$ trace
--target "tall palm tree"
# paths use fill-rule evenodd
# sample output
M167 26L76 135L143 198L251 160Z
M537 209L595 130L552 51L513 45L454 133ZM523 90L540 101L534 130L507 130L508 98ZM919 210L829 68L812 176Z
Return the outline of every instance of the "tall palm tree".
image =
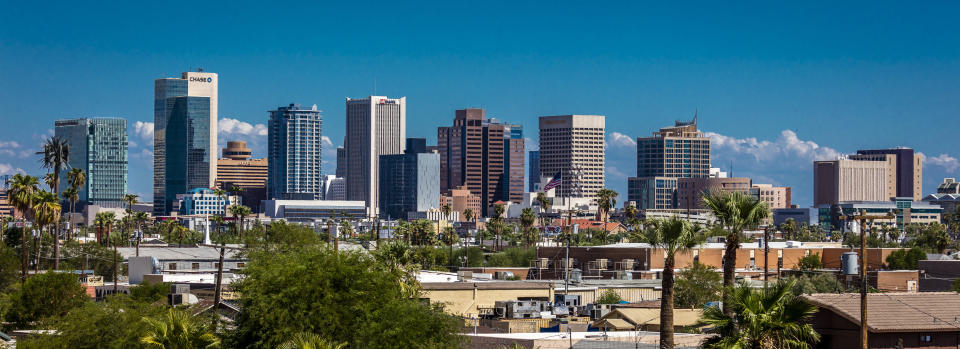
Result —
M605 224L608 222L609 214L610 210L614 208L616 203L616 198L619 194L615 191L607 188L603 188L598 191L596 195L597 196L596 201L598 205L598 213Z
M673 349L674 345L674 276L675 253L680 252L685 252L705 242L705 235L702 228L698 225L694 225L677 217L664 220L652 220L643 234L643 240L652 246L663 250L665 257L662 280L662 287L660 321L660 348Z
M443 218L449 222L450 219L451 207L449 204L444 204L441 208L441 213L443 214ZM440 222L439 218L437 224L438 222L437 232L442 234L442 230L440 226Z
M713 213L720 225L728 231L725 241L725 253L723 260L724 304L727 304L728 289L733 287L736 269L736 253L740 246L740 239L744 230L757 227L771 213L766 204L758 199L741 192L712 191L705 194L703 198L703 205ZM728 316L732 315L728 307L723 308Z
M252 211L249 207L241 205L234 205L230 207L230 212L234 217L237 221L236 232L238 236L242 239L242 233L243 225L245 217L251 215Z
M527 247L539 241L539 237L536 229L534 226L536 219L536 217L532 209L533 208L524 208L521 213L520 217L520 221L522 229L523 239Z
M41 151L36 153L42 156L40 160L42 167L52 171L53 177L51 183L51 189L55 201L58 201L59 192L60 174L61 169L69 169L69 145L66 140L60 137L51 137L46 140ZM59 265L59 216L55 223L55 228L53 232L54 254L54 269L58 269Z
M535 202L537 202L539 207L539 212L540 224L543 229L546 229L545 218L544 216L547 210L551 209L551 202L546 196L544 192L539 192L536 197Z
M342 349L346 348L346 343L334 343L323 338L316 334L310 333L298 333L290 339L278 346L278 349Z
M35 177L18 173L12 176L8 181L8 199L10 203L21 215L24 223L33 216L32 212L35 195L40 189L39 179ZM21 283L25 282L28 266L28 261L29 251L27 245L27 233L28 229L25 224L21 230Z
M213 334L206 331L188 312L177 309L169 309L166 315L156 318L143 318L147 325L146 334L140 338L140 342L150 348L172 349L189 348L219 348L220 340Z
M503 215L505 211L505 206L502 204L494 204L494 215L492 220L494 231L496 238L496 247L498 251L501 246L501 239L502 231L504 228L504 220Z
M75 214L76 203L79 199L79 194L82 190L82 188L86 183L86 173L82 169L78 168L73 168L68 171L66 175L68 183L70 187L75 194L68 198L71 202L71 214ZM68 241L71 237L69 231L67 237Z
M68 219L68 223L72 223L72 219L72 214L74 211L76 201L79 199L79 192L76 188L72 187L67 187L69 188L64 189L61 195L64 199L70 201L70 209L68 213L71 214L70 219ZM66 238L69 242L70 238L70 230L68 230ZM71 225L72 230L72 224Z
M33 204L33 212L35 212L35 220L41 235L44 228L55 223L59 222L62 207L59 202L57 195L51 192L41 191L36 194ZM35 267L35 271L39 271L39 258ZM39 257L39 246L36 247L37 255ZM50 232L55 235L55 230ZM39 237L34 240L41 240ZM58 268L55 263L54 268ZM54 242L56 245L56 238Z
M447 226L442 230L441 237L442 242L448 246L449 250L449 261L451 264L451 270L453 267L454 262L453 257L453 247L459 240L459 236L456 231L452 226Z
M107 212L98 212L95 217L95 223L100 229L98 232L98 243L102 244L106 240L111 236L112 227L115 224L116 216L114 212L105 211Z
M702 316L701 321L714 327L714 331L720 336L711 337L704 344L704 348L811 348L820 340L820 336L808 322L818 310L815 306L794 295L791 291L796 284L795 280L780 280L771 287L755 289L745 284L733 289L728 303L724 303L725 308L733 309L733 315L728 315L715 306L708 307Z
M143 226L145 222L149 219L149 215L145 212L135 212L132 217L132 220L136 227L136 256L139 257L139 248L140 242L142 238L143 232Z
M473 222L472 221L474 217L474 213L472 209L466 208L463 212L464 220ZM476 225L474 225L474 230L476 230Z

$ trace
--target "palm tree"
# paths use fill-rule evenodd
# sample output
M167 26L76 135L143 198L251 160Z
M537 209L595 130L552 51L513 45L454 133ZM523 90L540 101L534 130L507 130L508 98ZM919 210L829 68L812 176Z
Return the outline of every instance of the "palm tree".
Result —
M98 212L95 217L95 224L101 229L98 232L98 243L102 244L104 240L108 239L110 237L112 228L115 222L116 216L114 212L105 211L107 212ZM105 230L105 235L104 232L104 228Z
M441 208L441 213L443 214L443 218L449 222L450 219L451 207L449 204L444 204ZM437 232L441 234L442 230L440 226L440 222L439 218L437 224L438 222Z
M230 212L238 222L236 230L238 237L242 238L242 229L245 217L251 214L253 212L249 207L241 205L234 205L230 207Z
M342 349L346 348L346 343L335 343L328 341L316 334L310 333L298 333L289 340L281 344L277 349Z
M62 208L55 193L45 191L41 191L37 193L33 203L33 212L35 212L35 220L41 235L45 226L58 223L61 215ZM39 256L39 245L36 245L36 240L42 240L38 236L35 241L37 256ZM35 267L35 271L39 272L39 257ZM54 269L58 268L56 262L53 267ZM54 245L58 243L54 237ZM52 235L57 234L53 230Z
M143 318L147 325L146 335L140 338L140 342L148 347L155 348L175 349L186 348L216 348L220 347L220 341L214 334L207 332L205 328L196 322L188 312L177 309L169 309L166 315L158 318Z
M449 260L451 264L451 268L453 268L453 246L459 241L459 237L456 231L452 226L448 226L443 229L441 234L442 242L449 246Z
M494 231L496 238L496 247L498 251L501 246L501 239L502 231L504 227L503 220L504 220L503 215L505 211L505 206L502 204L494 204L494 215L492 220Z
M616 203L616 198L619 194L615 191L607 188L603 188L598 191L596 195L597 196L596 201L598 205L598 213L606 225L608 222L609 214L610 210L614 208Z
M39 179L35 177L18 173L12 176L8 181L8 199L10 203L15 209L21 213L24 223L32 215L32 211L35 195L39 190ZM25 224L21 230L21 257L22 261L21 270L21 283L25 282L27 272L29 251L27 245L27 228Z
M733 288L736 268L736 253L740 246L740 238L744 230L757 227L770 213L769 209L766 204L758 199L741 192L734 192L714 191L705 194L703 198L703 205L713 213L721 227L727 229L727 235L725 241L725 253L723 260L724 304L727 304L726 296L729 288ZM728 316L733 316L728 307L723 307Z
M72 214L74 211L76 201L79 199L79 192L76 188L71 187L64 189L61 195L64 199L70 201L70 209L69 213L71 214L70 219L68 219L69 223L72 223L72 219ZM67 237L66 237L69 242L70 238L70 232L68 229L67 233ZM72 230L72 224L71 225Z
M58 137L51 137L46 140L41 151L36 153L42 156L40 160L42 167L51 170L53 175L51 189L55 201L58 201L59 192L60 170L69 168L69 145L65 139ZM58 269L59 265L59 214L58 218L55 222L55 228L53 233L54 253L54 269Z
M472 221L474 217L474 213L472 209L466 208L463 213L464 219L467 221ZM474 223L474 230L476 230L476 226Z
M810 348L820 340L820 336L807 321L818 311L815 306L794 295L791 291L796 284L795 280L780 280L771 287L754 289L744 284L733 289L729 298L729 303L724 303L724 307L733 310L733 315L728 315L715 306L708 307L704 312L701 321L714 327L714 331L720 336L711 337L704 344L704 348Z
M544 215L551 207L551 202L546 196L544 192L538 192L535 201L539 207L539 212L540 224L543 229L546 229L545 219Z
M520 218L520 222L522 227L523 239L527 247L531 246L530 245L539 241L539 237L536 229L534 226L536 219L536 217L532 209L533 208L524 208L521 213Z
M72 168L66 174L68 182L73 193L68 199L71 201L71 215L75 213L76 203L79 199L79 194L86 181L86 174L81 168ZM71 239L71 234L68 230L67 239Z
M665 257L662 280L662 287L660 321L660 348L666 348L670 349L674 347L674 275L675 253L680 252L685 252L705 242L705 235L702 228L698 225L694 225L677 217L664 220L652 220L643 234L643 240L652 246L663 250Z

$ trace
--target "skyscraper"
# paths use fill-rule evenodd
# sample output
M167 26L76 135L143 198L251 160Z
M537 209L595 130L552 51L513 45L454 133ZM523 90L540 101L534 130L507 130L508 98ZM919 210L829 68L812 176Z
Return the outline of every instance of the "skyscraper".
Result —
M337 147L336 152L337 157L336 158L336 168L335 173L336 177L342 178L345 176L347 167L346 158L346 152L345 148L341 146L342 147Z
M896 196L896 185L895 176L888 176L892 166L886 161L858 160L843 158L836 160L814 162L814 206L825 204L838 204L842 202L857 201L887 201Z
M207 188L215 186L217 157L218 74L199 71L182 73L180 78L165 78L155 80L154 126L154 215L168 215L178 194L183 194L194 188Z
M523 152L524 142L521 126L501 123L494 119L487 119L485 109L469 108L455 111L454 126L438 127L438 148L440 155L440 167L441 191L445 192L463 186L482 199L482 215L486 216L488 207L497 201L521 201L523 193Z
M534 192L539 190L540 173L539 164L539 151L528 151L529 167L528 190L530 192Z
M710 141L697 127L697 116L692 121L686 122L676 121L673 127L662 128L651 137L637 138L637 176L628 180L628 200L637 202L637 209L671 209L678 205L675 198L678 178L708 178L710 171Z
M563 178L555 196L567 198L594 198L596 193L604 187L604 169L605 117L601 115L563 115L559 116L540 116L539 121L539 137L540 175L552 177L559 172Z
M79 190L77 207L83 207L89 203L103 207L125 207L123 196L127 194L128 166L128 146L126 120L121 118L80 118L57 120L55 124L55 136L62 138L67 142L70 152L69 167L82 169L86 174L86 183ZM60 185L63 189L69 186L66 171L61 171Z
M380 193L379 205L381 217L408 219L408 212L422 212L440 208L440 184L438 175L440 166L438 154L426 151L425 139L408 139L405 154L380 155L379 165L380 179L379 187Z
M320 200L323 192L322 157L322 135L321 131L322 113L315 105L310 109L304 109L298 104L291 104L286 107L278 107L277 110L269 111L270 117L268 124L268 199L301 200Z
M393 99L382 96L370 96L362 99L346 99L346 129L344 146L346 153L347 170L346 175L346 190L347 200L365 201L370 214L376 215L379 205L379 175L379 155L402 154L405 148L406 130L405 126L406 110L405 97Z

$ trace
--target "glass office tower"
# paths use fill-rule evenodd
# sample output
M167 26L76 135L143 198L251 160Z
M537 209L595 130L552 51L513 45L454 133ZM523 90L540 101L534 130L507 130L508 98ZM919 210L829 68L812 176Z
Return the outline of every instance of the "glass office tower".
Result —
M315 105L310 109L304 109L298 104L291 104L286 107L281 107L269 112L270 116L268 124L268 174L267 193L268 199L285 199L320 200L323 192L322 155L322 113Z
M154 216L169 215L177 194L186 194L190 189L214 187L216 178L217 106L218 74L199 71L182 73L181 78L167 78L155 80L154 128Z
M89 204L105 207L124 207L123 196L127 193L128 163L128 143L126 125L126 120L121 118L80 118L57 120L55 124L55 136L65 139L70 149L69 167L82 169L86 175L86 183L79 189L77 208L82 208ZM70 186L66 175L69 170L61 170L60 191Z

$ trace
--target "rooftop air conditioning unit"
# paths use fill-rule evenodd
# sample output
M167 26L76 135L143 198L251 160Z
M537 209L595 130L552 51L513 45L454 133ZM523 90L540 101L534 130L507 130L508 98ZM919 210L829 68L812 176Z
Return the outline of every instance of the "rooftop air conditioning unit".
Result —
M596 262L597 269L603 270L607 269L608 263L608 259L597 259Z
M635 262L634 259L623 259L622 262L622 269L625 270L633 270Z
M547 269L549 264L549 259L547 258L540 258L536 260L537 265L536 265L538 269Z

